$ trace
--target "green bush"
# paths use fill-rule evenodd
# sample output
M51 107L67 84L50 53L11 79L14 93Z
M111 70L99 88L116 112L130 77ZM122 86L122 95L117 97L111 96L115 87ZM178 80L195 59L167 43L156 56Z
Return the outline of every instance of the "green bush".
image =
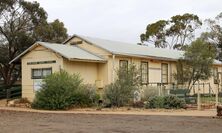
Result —
M120 68L117 72L117 77L118 77L115 82L105 87L104 98L106 106L114 106L119 107L127 105L133 98L133 92L139 88L140 82L141 81L139 77L138 76L138 71L135 65L130 65L129 68Z
M158 96L153 96L155 97L150 97L145 105L145 108L164 108L164 97Z
M37 92L34 100L32 104L32 108L43 109L55 110L60 109L66 109L72 106L88 106L92 105L96 96L96 92L92 93L89 89L88 91L86 86L82 84L82 80L79 75L74 74L70 76L66 71L62 71L57 73L53 73L52 75L48 76L44 79L44 84L41 90Z
M100 97L96 92L96 87L92 85L87 84L89 85L84 85L80 88L82 89L77 90L73 97L72 98L73 103L72 103L73 105L71 106L83 107L87 107L92 106L97 104L100 99Z
M185 101L181 99L176 96L168 95L170 96L165 96L164 99L164 108L169 109L177 108L175 109L177 109L186 107L185 106Z
M142 101L145 101L150 98L156 96L158 96L159 92L158 94L158 90L159 90L157 86L143 86L142 89Z
M185 106L185 101L175 96L171 96L171 95L169 96L163 96L165 97L160 96L156 96L148 99L148 100L145 106L147 108L160 108L171 109L175 109L184 108Z

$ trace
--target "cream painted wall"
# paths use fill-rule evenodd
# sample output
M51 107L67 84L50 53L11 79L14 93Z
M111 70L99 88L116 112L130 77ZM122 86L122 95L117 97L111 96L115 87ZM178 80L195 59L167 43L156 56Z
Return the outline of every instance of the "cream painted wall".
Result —
M76 42L81 41L83 42L81 44L77 44L78 47L79 45L79 47L84 49L93 53L104 57L105 58L107 58L109 54L110 56L111 54L105 50L102 49L95 46L84 41L77 37L75 37L66 43L69 45Z
M132 63L136 65L138 69L139 67L140 69L141 62L148 62L149 70L149 82L152 83L156 82L160 83L161 81L161 64L163 63L167 63L168 65L168 82L174 82L173 73L177 72L176 71L176 63L174 62L170 62L154 60L150 59L142 58L131 57L123 56L115 56L114 63L114 80L116 77L116 71L118 70L119 66L119 61L122 60L127 60L129 64ZM109 70L108 75L109 83L113 82L112 81L113 71L112 67L113 63L113 58L110 56L108 63Z
M85 82L83 83L90 84L95 84L95 81L98 80L98 66L99 64L91 62L79 62L69 61L65 59L64 58L63 66L65 71L69 72L71 74L79 74L83 80Z
M63 61L62 57L41 46L38 46L30 52L26 54L26 55L22 57L22 97L25 97L32 101L35 95L34 86L34 79L31 78L31 70L34 68L52 68L52 71L55 72L60 70L60 68L63 68ZM45 61L49 61L54 60L57 62L56 63L50 64L43 64L29 65L26 63L30 62Z

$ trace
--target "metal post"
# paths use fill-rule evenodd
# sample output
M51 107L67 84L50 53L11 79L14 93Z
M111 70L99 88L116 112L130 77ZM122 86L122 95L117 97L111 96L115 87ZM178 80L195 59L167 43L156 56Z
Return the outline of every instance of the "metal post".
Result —
M198 80L198 93L197 97L198 95L197 104L198 104L197 107L198 110L201 110L201 104L200 91L200 85Z

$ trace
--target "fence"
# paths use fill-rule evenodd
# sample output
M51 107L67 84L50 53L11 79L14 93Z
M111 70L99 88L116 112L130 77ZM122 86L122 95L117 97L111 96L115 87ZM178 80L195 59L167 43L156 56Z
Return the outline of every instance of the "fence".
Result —
M185 100L188 106L192 107L193 108L195 107L200 109L201 108L214 108L218 105L222 104L222 86L218 84L218 88L212 88L210 84L211 83L205 83L195 84L191 86L191 89L186 89L188 88L184 85L180 85L171 83L166 84L160 83L151 83L146 86L147 87L155 87L157 91L156 95L160 96L173 95L174 95Z
M20 98L21 96L21 86L20 85L16 85L14 86L10 87L12 88L6 89L6 87L2 86L0 86L0 99L7 99L5 98L9 99Z

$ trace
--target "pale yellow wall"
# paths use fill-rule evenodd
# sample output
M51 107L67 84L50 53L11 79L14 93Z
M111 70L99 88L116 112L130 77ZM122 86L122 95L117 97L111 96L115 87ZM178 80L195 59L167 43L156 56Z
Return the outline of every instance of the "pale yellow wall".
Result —
M86 42L86 41L79 39L81 38L75 37L73 38L66 43L68 45L72 44L73 42L82 41L82 44L77 44L77 46L90 52L100 56L105 59L109 60L109 56L112 54L108 52L107 51L97 47L91 44ZM98 78L96 79L101 81L103 85L106 85L110 83L110 80L108 75L109 71L107 70L111 69L109 65L108 66L109 62L105 63L99 63L98 66L97 76Z
M79 62L69 61L65 59L64 60L64 65L63 63L64 70L70 73L71 74L79 74L83 80L85 82L83 83L90 84L95 84L95 81L98 80L98 64L96 63L90 62L86 63L88 62Z
M105 58L107 58L108 54L109 55L111 54L105 50L104 50L93 45L84 41L85 40L82 40L82 44L77 44L78 47L79 45L79 47L84 49L93 53L104 57ZM81 41L81 39L77 37L75 37L73 38L67 42L67 45L72 44L74 42Z
M219 86L219 90L222 91L222 79L222 75L220 75L222 74L222 66L218 65L214 65L213 67L217 67L218 68L218 72L220 73L219 76L220 83L221 85L217 86L219 85L214 83L214 78L212 77L208 79L210 80L200 81L200 83L210 83L210 86L212 89L211 93L216 93L216 92ZM209 86L208 85L202 86L204 85L200 85L200 91L201 89L200 93L209 93ZM198 85L195 85L195 89L194 89L197 93L198 89Z
M55 72L60 70L60 68L63 68L63 64L62 61L63 61L62 57L41 46L38 46L30 52L26 54L26 55L22 57L22 97L25 97L32 101L34 97L35 93L33 85L34 81L31 77L31 69L36 68L52 68L52 72ZM27 65L28 62L46 61L51 61L49 60L56 60L56 63L50 64L45 64L31 65Z
M141 62L148 62L149 68L149 82L152 83L156 82L160 83L161 81L161 63L167 63L168 65L168 82L174 82L173 75L176 71L175 66L176 68L175 62L174 62L155 60L143 58L130 57L124 56L115 56L114 63L114 80L116 77L116 72L119 68L119 61L122 60L127 60L129 64L132 63L136 65L138 69L139 67L140 69ZM108 75L109 83L111 83L113 78L112 79L113 73L112 75L113 71L112 64L113 66L113 59L111 55L108 62L109 65L108 66L109 70Z

